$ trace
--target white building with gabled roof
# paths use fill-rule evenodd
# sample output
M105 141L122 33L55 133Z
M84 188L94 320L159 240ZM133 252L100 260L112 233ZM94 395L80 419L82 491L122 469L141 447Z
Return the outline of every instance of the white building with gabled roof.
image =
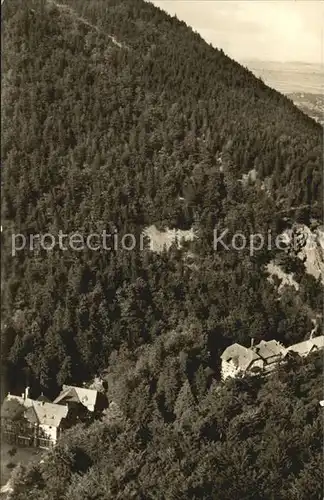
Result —
M229 377L234 377L252 370L252 368L262 370L264 362L260 357L253 349L244 347L237 343L236 343L226 348L221 356L222 362L222 379L224 380Z
M275 340L266 341L262 340L256 345L248 348L236 343L226 348L221 357L222 362L221 369L222 379L224 380L229 377L235 377L241 374L250 374L257 373L261 371L265 372L269 372L278 366L279 362L286 359L288 355L294 353L302 357L308 356L310 354L324 348L324 335L322 335L293 345L287 348Z
M2 427L9 440L26 445L32 445L38 447L48 448L55 445L61 433L69 413L69 407L45 401L34 400L29 397L28 387L23 395L19 396L8 394L2 403L1 412ZM21 426L14 425L15 417L12 413L12 409L17 410L11 403L17 403L21 406Z
M89 412L94 412L96 408L98 400L98 391L93 389L82 388L75 386L63 385L61 393L57 397L54 401L55 404L65 405L69 405L77 403L81 404L86 407Z
M323 349L324 345L324 335L320 335L322 336L315 337L311 339L295 344L291 346L286 349L285 356L286 356L290 353L295 353L302 357L309 355L309 354L318 350Z

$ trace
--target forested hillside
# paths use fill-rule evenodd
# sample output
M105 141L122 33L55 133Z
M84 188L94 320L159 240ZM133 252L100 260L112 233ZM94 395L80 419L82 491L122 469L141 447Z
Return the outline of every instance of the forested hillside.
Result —
M303 339L312 328L311 319L321 308L321 286L299 266L294 268L301 286L299 295L289 292L278 302L276 289L265 280L262 271L273 252L263 251L251 258L247 252L213 251L213 228L267 233L270 227L275 235L283 229L282 210L300 205L308 207L291 213L307 222L311 216L320 217L322 128L296 108L287 98L268 88L251 73L210 46L178 20L141 1L70 1L66 7L42 0L10 1L3 7L4 47L2 85L3 115L2 169L3 281L6 285L2 300L3 354L9 374L15 372L18 385L27 381L50 392L64 382L82 382L107 366L110 354L121 347L131 350L175 329L195 328L205 338L206 355L203 362L217 369L219 352L233 340L249 344L249 337L277 338L287 344ZM194 226L199 237L192 245L196 265L188 266L184 258L185 249L157 255L149 251L81 252L56 250L10 254L11 234L91 232L115 227L121 235L127 232L137 234L149 223L184 228ZM257 183L244 186L240 177L254 167L257 171Z
M167 384L169 388L168 399L174 412L171 422L161 418L159 407L161 397L155 397L149 389L150 379L161 368L156 362L166 367L170 360L156 353L156 357L145 364L141 362L133 372L129 372L127 381L122 375L120 380L128 384L128 397L122 405L125 416L116 413L104 422L97 422L88 427L77 426L65 434L64 441L53 450L42 464L16 470L14 500L60 500L195 500L199 499L212 500L322 500L322 458L323 410L318 403L322 393L323 357L318 354L308 359L307 363L297 360L266 381L255 378L232 381L221 387L213 384L206 395L193 393L187 380L176 398L166 368L157 385ZM179 374L186 379L185 374L180 368Z

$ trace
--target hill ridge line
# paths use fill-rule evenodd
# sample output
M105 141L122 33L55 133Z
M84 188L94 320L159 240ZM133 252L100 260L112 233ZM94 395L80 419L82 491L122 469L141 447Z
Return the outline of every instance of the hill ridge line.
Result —
M114 44L120 48L125 48L123 49L131 50L130 49L127 45L122 43L117 40L115 36L111 35L105 33L101 30L95 25L91 23L86 19L81 16L79 16L77 12L71 7L65 4L58 3L53 0L48 0L49 4L53 5L62 11L65 11L75 18L75 20L86 25L87 26L93 29L98 33L100 33L108 37ZM4 0L2 0L3 3Z

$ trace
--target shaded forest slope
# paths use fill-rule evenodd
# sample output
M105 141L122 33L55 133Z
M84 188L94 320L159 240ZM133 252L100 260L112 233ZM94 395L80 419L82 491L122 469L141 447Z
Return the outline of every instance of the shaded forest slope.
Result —
M282 210L301 205L308 207L295 215L307 223L311 216L320 217L322 128L293 105L291 101L270 88L222 52L211 47L183 23L141 0L69 1L65 7L41 0L12 1L3 6L3 34L4 45L2 85L3 115L2 167L3 215L3 278L6 283L2 304L3 357L10 374L18 374L18 383L30 382L54 393L63 382L81 382L107 366L111 354L122 347L132 350L176 329L194 328L204 339L204 355L191 369L194 374L200 364L216 366L220 351L233 340L249 344L251 336L277 338L288 344L304 338L312 328L311 316L321 308L321 285L305 273L303 264L291 263L300 283L299 295L288 291L284 300L278 301L276 289L264 279L263 267L274 255L265 250L252 259L247 253L214 252L212 242L214 225L234 231L260 231L265 235L270 227L276 236L283 229ZM147 251L118 252L20 251L14 259L10 254L11 234L78 233L86 234L116 227L120 235L130 232L138 235L147 224L187 229L194 226L199 236L192 244L197 266L188 268L183 257L185 249L157 255ZM258 183L243 185L239 180L255 167ZM266 180L267 190L261 190Z

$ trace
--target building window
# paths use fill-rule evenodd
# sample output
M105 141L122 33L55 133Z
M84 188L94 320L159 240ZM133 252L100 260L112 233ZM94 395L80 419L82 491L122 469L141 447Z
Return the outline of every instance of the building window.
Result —
M39 438L39 447L44 448L50 448L53 444L51 440L46 438Z

